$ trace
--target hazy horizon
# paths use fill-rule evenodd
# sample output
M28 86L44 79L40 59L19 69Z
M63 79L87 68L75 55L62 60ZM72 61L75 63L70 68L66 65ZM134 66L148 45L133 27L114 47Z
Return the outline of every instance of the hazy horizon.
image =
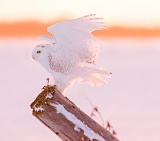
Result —
M48 35L52 36L51 34L47 32L47 27L61 21L64 21L64 19L62 19L58 21L57 20L51 23L45 23L34 21L27 21L11 23L6 23L0 22L0 37L6 37L4 38L11 37L37 37L43 35ZM148 28L144 27L124 26L116 25L118 26L110 26L110 27L106 25L106 29L97 31L95 31L92 33L96 36L105 37L135 37L139 38L152 37L160 37L160 27L152 27Z

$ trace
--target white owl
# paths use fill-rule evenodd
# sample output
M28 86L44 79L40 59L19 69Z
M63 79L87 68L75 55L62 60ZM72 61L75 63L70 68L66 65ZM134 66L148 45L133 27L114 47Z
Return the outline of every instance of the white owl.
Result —
M104 19L95 17L94 18L95 14L91 14L80 18L66 21L55 24L46 29L55 36L53 37L41 36L40 38L51 43L49 44L42 44L35 47L32 52L32 58L37 61L53 76L54 84L60 92L65 93L63 92L72 85L75 80L79 82L86 82L93 86L100 86L106 82L101 77L110 77L111 73L104 70L96 69L85 66L88 64L96 64L97 59L98 55L99 47L97 39L91 34L92 31L97 30L103 29L105 27L103 22L100 20Z

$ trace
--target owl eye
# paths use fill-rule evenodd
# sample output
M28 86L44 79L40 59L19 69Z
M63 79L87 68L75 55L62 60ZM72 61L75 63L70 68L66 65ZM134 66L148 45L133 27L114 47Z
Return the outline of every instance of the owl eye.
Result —
M37 54L40 54L41 52L42 51L37 51Z

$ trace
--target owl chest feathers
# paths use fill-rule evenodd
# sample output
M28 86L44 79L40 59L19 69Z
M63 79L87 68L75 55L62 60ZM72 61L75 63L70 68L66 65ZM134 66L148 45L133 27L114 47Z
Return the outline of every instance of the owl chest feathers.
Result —
M68 53L59 54L53 53L49 53L48 56L48 66L52 74L53 71L59 73L66 75L68 75L72 73L73 73L73 72L77 65L79 61L77 60L79 60L78 57L75 56Z

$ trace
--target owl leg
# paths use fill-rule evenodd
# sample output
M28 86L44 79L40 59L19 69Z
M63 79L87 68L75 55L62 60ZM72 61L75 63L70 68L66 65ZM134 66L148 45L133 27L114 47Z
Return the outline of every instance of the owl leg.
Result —
M59 84L58 86L57 84L57 89L63 94L68 90L70 89L73 84L73 81L71 80L66 81L68 82L63 81L60 83Z
M55 86L59 85L59 81L58 80L54 80L54 86Z
M53 85L54 88L57 89L57 85Z
M54 84L53 87L57 89L58 89L59 81L58 80L54 80Z
M57 85L56 87L63 95L64 93L66 88L66 84L65 86L60 84L61 85Z

